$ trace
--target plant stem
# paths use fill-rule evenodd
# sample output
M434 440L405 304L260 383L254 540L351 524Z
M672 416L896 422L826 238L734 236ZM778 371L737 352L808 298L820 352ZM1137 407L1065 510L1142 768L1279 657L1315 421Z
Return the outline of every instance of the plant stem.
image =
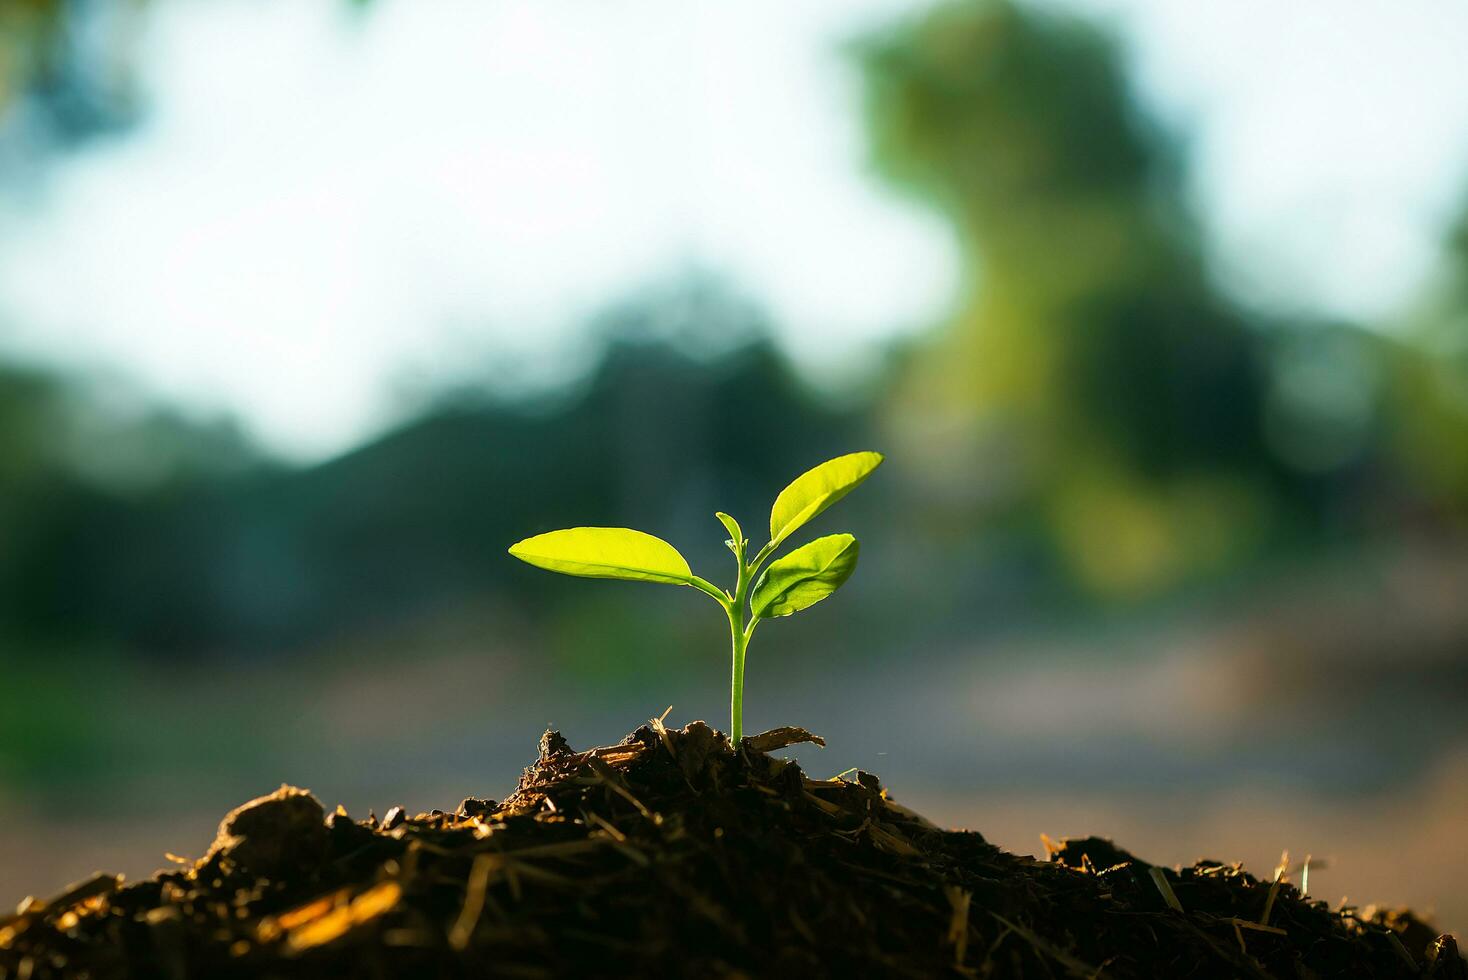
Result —
M730 607L730 617L732 640L731 713L731 739L736 749L742 737L742 713L745 657L748 639L745 633L743 623L743 604L737 600Z
M742 540L736 547L735 556L738 567L738 574L735 589L725 606L730 621L732 645L731 696L731 740L736 750L742 738L742 716L745 658L749 635L745 628L747 601L753 570L745 561L747 542Z

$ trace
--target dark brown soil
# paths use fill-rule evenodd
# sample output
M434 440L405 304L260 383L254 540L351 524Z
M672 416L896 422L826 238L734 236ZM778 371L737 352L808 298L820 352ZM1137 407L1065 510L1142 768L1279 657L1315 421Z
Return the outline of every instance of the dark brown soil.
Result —
M770 751L814 738L797 728L747 738L738 751L702 722L674 731L653 722L614 746L576 753L554 732L542 738L541 755L505 802L468 799L455 811L354 821L339 809L330 815L305 791L287 787L229 813L209 854L194 864L130 886L100 875L45 902L30 900L0 922L0 978L457 977L772 977L890 976L1230 978L1422 977L1468 980L1457 946L1408 913L1333 909L1302 897L1291 885L1208 860L1179 871L1154 867L1101 839L1065 841L1044 861L1001 852L975 833L943 831L896 803L869 773L850 780L814 780Z

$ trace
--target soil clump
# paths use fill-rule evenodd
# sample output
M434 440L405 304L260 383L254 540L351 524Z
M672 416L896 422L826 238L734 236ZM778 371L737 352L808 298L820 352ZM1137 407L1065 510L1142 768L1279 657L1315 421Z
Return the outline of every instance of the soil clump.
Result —
M1282 877L1257 878L1235 865L1206 860L1178 871L1149 864L1103 839L1063 840L1042 860L1005 853L974 832L943 830L897 803L873 775L813 780L793 761L769 754L792 744L821 741L802 729L784 728L745 739L738 748L701 721L675 731L654 720L617 745L578 752L551 731L513 793L503 801L467 798L456 810L352 820L341 808L329 813L306 791L287 787L231 811L203 859L134 884L100 874L48 900L29 899L0 922L0 978L166 978L746 977L1281 978L1468 978L1456 945L1409 912L1331 907L1302 895Z

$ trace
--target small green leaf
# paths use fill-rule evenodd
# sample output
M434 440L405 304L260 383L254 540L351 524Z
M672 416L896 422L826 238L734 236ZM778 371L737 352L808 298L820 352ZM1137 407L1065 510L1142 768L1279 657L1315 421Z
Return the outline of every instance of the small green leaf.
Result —
M755 585L751 600L751 611L754 619L786 616L815 604L836 591L850 576L856 567L859 548L858 542L852 535L843 533L819 538L772 562Z
M693 575L687 562L673 546L650 534L627 528L579 527L545 533L522 540L509 548L510 554L532 565L564 574L583 577L633 580L682 585L693 585Z
M731 540L727 543L732 550L743 543L745 539L739 524L733 517L722 512L716 512L715 516L725 527L731 536Z
M784 541L789 535L861 484L883 462L883 455L875 452L857 452L832 459L809 470L790 483L779 495L771 511L771 544L777 545Z

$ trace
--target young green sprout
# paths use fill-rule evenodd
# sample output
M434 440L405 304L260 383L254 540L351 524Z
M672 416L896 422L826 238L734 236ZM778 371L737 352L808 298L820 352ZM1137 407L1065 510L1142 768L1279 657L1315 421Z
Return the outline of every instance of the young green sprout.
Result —
M540 534L520 541L508 553L532 565L568 575L642 581L694 587L716 600L728 616L732 636L731 735L736 746L742 737L743 690L746 650L756 627L764 619L787 616L815 604L835 592L855 571L859 542L847 532L818 538L763 567L790 535L861 484L884 460L877 452L858 452L831 459L800 475L779 494L771 510L769 542L753 555L736 519L721 512L715 515L731 536L726 542L736 559L737 575L733 591L721 589L693 573L685 559L672 545L652 535L628 528L579 527Z

